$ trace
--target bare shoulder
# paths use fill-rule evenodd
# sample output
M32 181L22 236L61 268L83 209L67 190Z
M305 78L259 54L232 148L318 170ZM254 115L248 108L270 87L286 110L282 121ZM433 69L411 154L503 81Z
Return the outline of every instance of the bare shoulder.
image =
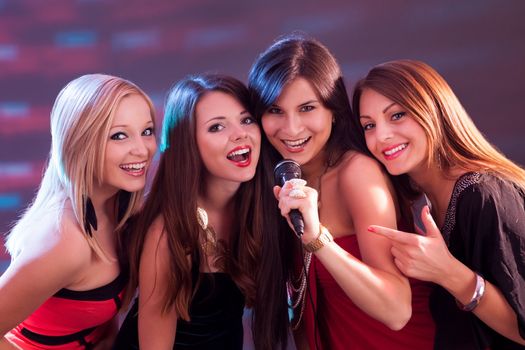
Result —
M166 236L164 233L164 220L161 214L154 219L154 220L148 229L146 233L145 244L156 244L154 245L162 244L166 244Z
M87 267L91 264L93 252L89 244L85 235L82 231L75 217L71 211L65 210L61 220L59 232L57 233L58 239L55 248L62 254L63 258L69 261L80 269Z
M339 185L345 188L357 188L372 184L387 185L389 182L388 176L378 161L362 153L353 151L348 151L345 155L339 166L340 169L338 173Z
M164 222L162 215L157 216L148 229L145 236L142 256L149 256L153 255L156 256L159 254L164 255L169 253L168 240L165 229Z
M20 263L26 263L37 261L37 266L47 267L54 266L52 270L59 272L63 270L69 273L79 271L88 265L91 260L91 249L72 212L65 210L62 212L60 222L56 223L52 221L40 223L39 225L35 225L34 230L31 235L31 239L24 243L24 247L19 255Z
M44 220L34 227L29 240L24 243L24 247L19 254L13 260L4 274L0 276L0 314L10 316L0 323L0 331L6 331L15 326L47 299L61 289L78 280L83 271L91 260L91 250L79 227L73 223L72 219L67 214L63 216L59 224L52 220Z

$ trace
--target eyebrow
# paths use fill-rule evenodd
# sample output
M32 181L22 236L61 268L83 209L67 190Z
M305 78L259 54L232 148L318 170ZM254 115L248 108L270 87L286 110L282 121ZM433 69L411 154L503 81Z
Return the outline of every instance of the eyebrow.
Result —
M204 123L208 123L212 121L219 120L223 120L227 118L224 116L215 116L217 117L213 117L204 122ZM244 110L240 112L239 115L240 116L247 114L251 114L246 110Z
M382 110L382 114L385 114L389 109L395 105L396 105L396 102L393 102L390 104ZM371 119L371 117L366 115L361 115L360 114L359 119Z
M298 105L300 107L310 104L315 103L321 103L317 100L313 99L314 100L309 100ZM278 104L274 103L270 106L273 107L281 107Z
M117 128L125 128L129 126L130 125L120 124L118 125L114 125L110 127L110 129ZM149 125L147 126L154 124L152 120L148 121L145 125Z
M385 114L387 111L389 109L397 103L393 102L389 105L384 109L383 109L382 113Z
M316 100L310 100L308 101L303 103L298 106L303 106L309 104L319 102Z

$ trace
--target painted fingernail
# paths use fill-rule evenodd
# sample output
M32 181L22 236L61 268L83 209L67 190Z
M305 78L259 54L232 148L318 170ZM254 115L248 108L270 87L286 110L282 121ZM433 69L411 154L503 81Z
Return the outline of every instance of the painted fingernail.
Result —
M376 232L374 228L371 226L370 225L367 229L368 231L376 233L374 232Z

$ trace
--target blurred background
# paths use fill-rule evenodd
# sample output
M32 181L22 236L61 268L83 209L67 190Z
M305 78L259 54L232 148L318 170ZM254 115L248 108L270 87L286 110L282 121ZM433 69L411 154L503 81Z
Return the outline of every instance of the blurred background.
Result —
M424 60L438 70L449 82L478 126L489 139L514 161L525 165L524 119L525 103L525 0L430 0L424 1L326 0L322 1L254 0L148 0L0 0L0 234L7 233L9 227L35 194L50 146L49 113L57 93L68 82L81 74L99 72L121 76L135 82L151 96L156 104L160 122L165 93L173 83L187 74L208 71L228 73L246 82L248 71L256 56L280 35L299 30L319 39L334 53L342 67L349 91L356 80L364 75L375 64L392 59L409 58ZM9 261L4 249L0 249L0 273Z

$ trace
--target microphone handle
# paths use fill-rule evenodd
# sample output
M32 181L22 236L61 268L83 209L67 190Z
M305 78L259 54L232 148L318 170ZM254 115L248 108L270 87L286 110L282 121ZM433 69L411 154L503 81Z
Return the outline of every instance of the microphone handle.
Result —
M298 209L292 209L289 214L290 219L295 231L295 232L298 236L302 236L304 232L304 222L302 216L302 215Z

